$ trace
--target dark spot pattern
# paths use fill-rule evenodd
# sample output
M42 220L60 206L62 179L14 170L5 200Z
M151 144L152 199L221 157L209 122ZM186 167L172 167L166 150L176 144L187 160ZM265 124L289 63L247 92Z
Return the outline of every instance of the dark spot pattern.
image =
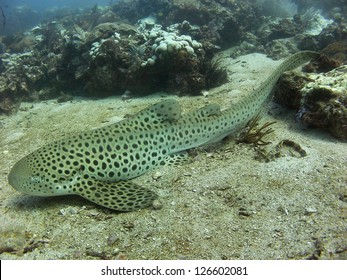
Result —
M34 152L16 163L9 175L9 182L14 188L25 193L43 196L77 194L105 207L121 211L129 211L148 206L155 197L154 192L135 185L129 180L141 175L146 172L167 161L180 162L180 160L173 160L172 155L178 155L182 151L205 144L215 142L243 127L250 119L256 115L260 108L271 96L271 92L280 75L285 71L296 67L309 59L318 55L312 52L303 52L294 55L286 60L251 94L225 111L221 111L218 105L211 104L181 117L181 111L178 102L174 100L166 100L153 105L141 111L133 117L109 126L87 132L49 144Z

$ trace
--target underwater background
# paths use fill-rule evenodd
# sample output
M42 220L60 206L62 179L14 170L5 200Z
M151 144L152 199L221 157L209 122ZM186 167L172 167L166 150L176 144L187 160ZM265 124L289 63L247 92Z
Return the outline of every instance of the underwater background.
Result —
M347 2L340 0L239 0L138 0L98 1L80 0L60 1L0 0L0 172L0 259L347 259L347 160L346 153L347 127ZM23 157L48 143L72 135L111 124L136 113L154 103L167 98L174 98L181 103L183 115L208 104L219 104L224 110L256 89L276 68L284 58L303 50L317 51L322 55L298 71L283 74L274 89L274 98L254 125L212 146L196 148L189 152L192 162L179 166L163 166L135 179L136 183L152 190L159 195L159 202L151 207L137 211L120 213L96 205L79 197L69 196L43 198L21 194L10 186L7 178L12 166Z

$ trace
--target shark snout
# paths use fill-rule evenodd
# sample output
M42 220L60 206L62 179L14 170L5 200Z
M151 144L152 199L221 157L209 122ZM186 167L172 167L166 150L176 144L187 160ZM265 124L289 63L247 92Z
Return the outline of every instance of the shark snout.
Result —
M30 193L28 186L30 182L30 178L32 177L32 173L31 169L27 166L23 160L20 160L13 166L8 176L8 181L11 186L18 191L25 193Z

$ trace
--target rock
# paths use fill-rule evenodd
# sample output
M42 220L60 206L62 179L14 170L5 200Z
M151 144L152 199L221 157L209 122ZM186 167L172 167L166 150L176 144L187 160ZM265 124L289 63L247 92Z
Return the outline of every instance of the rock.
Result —
M119 242L119 236L115 233L111 233L108 238L107 241L107 245L110 246L114 245L118 240Z
M274 100L284 106L298 110L297 119L307 126L312 127L321 128L329 132L336 137L343 140L347 140L347 66L342 66L326 73L313 75L309 78L291 73L283 75L275 89Z
M156 210L160 210L163 206L162 202L159 200L157 199L152 202L152 207Z

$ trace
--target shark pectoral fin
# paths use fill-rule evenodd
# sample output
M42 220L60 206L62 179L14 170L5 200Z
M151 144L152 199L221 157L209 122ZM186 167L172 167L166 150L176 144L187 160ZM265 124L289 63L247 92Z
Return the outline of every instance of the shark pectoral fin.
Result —
M156 197L155 193L147 189L141 187L129 181L107 182L98 181L94 181L90 180L86 185L79 188L74 192L86 199L91 201L101 206L111 209L119 211L132 211L150 206Z
M191 162L191 158L190 158L188 153L186 152L179 152L181 153L177 153L171 154L164 159L160 164L160 165L173 166L179 166Z

